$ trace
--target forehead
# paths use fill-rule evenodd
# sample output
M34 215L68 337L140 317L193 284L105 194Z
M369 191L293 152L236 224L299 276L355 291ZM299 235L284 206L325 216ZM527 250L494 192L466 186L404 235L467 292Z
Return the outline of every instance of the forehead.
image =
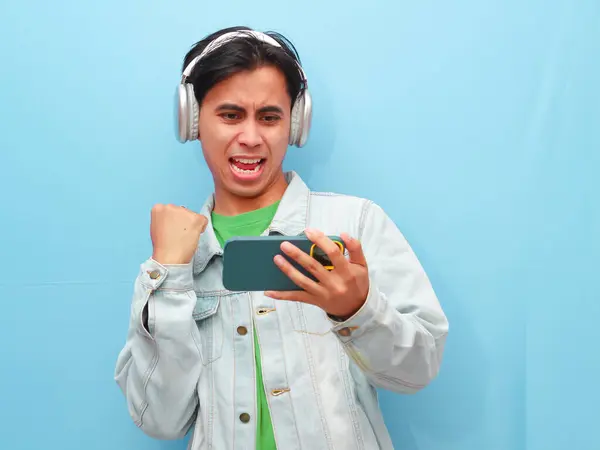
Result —
M239 104L241 106L255 105L260 106L267 104L277 105L283 108L291 104L291 100L288 92L285 78L281 71L274 67L270 66L265 66L252 70L244 71L237 73L218 83L211 89L207 92L204 103L217 104L224 102Z

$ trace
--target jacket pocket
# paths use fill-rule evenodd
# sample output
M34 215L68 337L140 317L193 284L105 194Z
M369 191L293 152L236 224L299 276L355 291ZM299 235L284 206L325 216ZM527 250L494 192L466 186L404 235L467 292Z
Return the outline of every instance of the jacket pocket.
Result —
M197 300L194 310L193 317L199 330L200 340L199 344L202 362L205 366L221 358L224 337L223 328L223 323L219 308L221 297L218 293L200 293L196 292Z
M289 302L288 307L290 313L292 326L295 332L306 333L314 335L326 335L331 332L334 325L328 318L326 313L320 308L316 306L299 302Z

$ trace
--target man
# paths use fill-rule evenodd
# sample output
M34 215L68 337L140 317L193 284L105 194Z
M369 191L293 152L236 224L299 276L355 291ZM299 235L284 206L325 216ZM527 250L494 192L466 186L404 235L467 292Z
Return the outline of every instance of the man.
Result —
M190 449L393 449L377 402L375 386L401 393L414 393L425 386L438 374L448 327L447 321L427 277L404 237L381 208L369 200L354 197L310 191L296 173L284 173L281 166L289 144L301 147L307 139L311 118L311 103L306 80L294 47L278 33L264 34L238 27L218 31L196 44L186 56L178 97L180 141L200 139L204 157L214 179L214 191L199 214L177 205L155 205L151 215L152 257L143 263L135 284L128 337L117 363L115 378L125 395L132 419L148 435L163 439L181 438L192 428ZM278 255L274 262L303 290L291 292L229 292L222 285L222 246L231 236L277 234L292 236L304 234L332 258L336 269L328 271L288 242L281 251L308 269L319 281L311 281ZM326 235L341 235L349 252L344 256Z

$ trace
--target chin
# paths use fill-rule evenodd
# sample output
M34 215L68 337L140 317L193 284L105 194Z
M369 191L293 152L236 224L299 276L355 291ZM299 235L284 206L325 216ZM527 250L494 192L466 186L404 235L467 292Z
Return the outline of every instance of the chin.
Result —
M238 197L246 199L253 199L259 197L267 191L266 186L249 186L229 185L231 186L226 186L226 190L231 194Z
M282 173L276 170L274 171L272 165L266 165L260 173L256 177L248 176L238 176L229 165L225 168L220 168L219 184L223 192L225 192L230 196L245 200L250 200L257 199L269 193L270 190L277 185Z

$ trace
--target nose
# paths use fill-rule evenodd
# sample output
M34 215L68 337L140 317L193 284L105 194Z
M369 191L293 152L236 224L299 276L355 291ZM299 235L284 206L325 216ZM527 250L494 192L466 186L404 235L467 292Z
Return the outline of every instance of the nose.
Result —
M259 146L262 142L262 138L259 127L255 120L246 120L242 125L242 129L238 137L238 141L240 144L251 148Z

